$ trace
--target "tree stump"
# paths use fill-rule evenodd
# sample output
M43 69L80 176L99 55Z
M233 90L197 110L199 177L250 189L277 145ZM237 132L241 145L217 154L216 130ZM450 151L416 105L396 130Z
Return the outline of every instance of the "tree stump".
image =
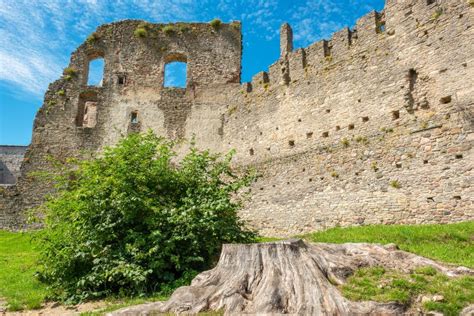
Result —
M474 271L464 267L452 268L442 265L432 260L399 250L392 244L383 246L376 244L341 244L307 243L301 240L288 240L268 243L250 244L224 244L217 267L198 275L189 286L178 288L168 301L140 305L119 310L108 314L112 316L135 315L156 315L162 313L180 313L191 314L207 311L223 311L227 314L273 314L327 315L399 315L405 312L406 307L395 303L353 302L343 297L336 285L344 284L348 276L361 267L380 266L391 269L397 269L407 273L417 267L430 266L447 275L452 276L464 274L474 274Z

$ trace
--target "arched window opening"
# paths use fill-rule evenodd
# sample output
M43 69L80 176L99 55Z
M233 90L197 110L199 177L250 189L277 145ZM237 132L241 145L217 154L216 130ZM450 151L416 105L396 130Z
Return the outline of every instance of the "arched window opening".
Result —
M88 72L88 76L87 85L90 86L94 86L101 87L103 83L104 67L105 65L104 58L99 57L101 58L92 59L89 63Z
M174 61L166 64L164 74L164 87L186 88L187 80L187 63L180 61Z
M93 128L96 126L97 120L97 102L91 101L86 101L84 105L84 110L81 127L82 126L83 127L89 128Z
M133 111L132 113L131 111L131 115L130 120L131 124L138 124L139 120L138 122L138 113L137 111Z

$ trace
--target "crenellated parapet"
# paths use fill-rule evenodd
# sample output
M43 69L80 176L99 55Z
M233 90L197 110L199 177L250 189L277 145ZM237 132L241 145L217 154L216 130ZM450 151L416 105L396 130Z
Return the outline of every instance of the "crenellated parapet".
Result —
M291 26L287 23L282 24L280 31L280 57L276 62L269 66L268 73L269 77L268 86L288 85L292 81L302 79L307 72L301 70L309 66L316 69L325 67L329 64L338 62L354 55L361 54L366 58L380 47L390 44L390 37L400 28L400 32L406 32L407 27L414 30L425 24L433 24L442 13L447 4L439 1L393 1L386 1L386 7L381 12L373 11L358 19L353 30L347 27L334 33L330 39L318 41L305 48L294 50L293 33Z

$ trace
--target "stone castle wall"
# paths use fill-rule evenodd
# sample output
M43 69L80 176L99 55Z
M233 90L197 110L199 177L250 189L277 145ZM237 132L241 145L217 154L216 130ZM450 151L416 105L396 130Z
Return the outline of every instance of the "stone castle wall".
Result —
M16 179L20 176L20 167L25 153L27 148L26 146L0 146L0 185L12 185L16 183Z
M291 37L287 25L282 28L282 56L267 72L256 75L250 84L243 84L239 100L230 105L225 117L224 144L228 148L239 148L237 159L240 164L257 166L264 176L253 186L253 198L241 215L253 222L267 235L286 233L296 234L341 225L416 223L442 223L474 219L473 127L474 81L473 8L463 1L440 2L427 5L426 1L389 1L383 12L369 14L358 21L355 30L346 29L334 34L333 38L287 54L291 47L283 36Z
M283 25L281 31L281 57L265 72L257 74L250 83L240 84L241 40L240 23L223 24L218 30L207 24L174 24L172 32L165 32L164 26L136 21L125 21L102 26L72 55L71 65L76 71L73 76L67 74L50 86L43 106L36 118L32 144L27 153L18 185L3 193L0 203L1 226L17 226L22 220L19 211L37 205L49 188L38 185L26 175L33 170L49 169L44 159L49 155L61 159L87 151L94 153L130 132L151 129L158 134L172 138L195 138L199 146L217 151L237 150L235 165L256 167L262 175L252 188L253 195L241 215L267 235L288 235L341 225L452 222L473 219L473 160L474 50L472 45L474 9L467 1L388 0L384 12L374 12L361 18L354 29L343 29L328 40L315 43L306 48L293 49L291 27ZM164 64L175 60L188 62L187 89L163 88ZM87 87L88 61L101 56L105 61L103 87ZM146 37L133 36L138 27L146 28ZM130 120L132 114L138 119L136 124Z

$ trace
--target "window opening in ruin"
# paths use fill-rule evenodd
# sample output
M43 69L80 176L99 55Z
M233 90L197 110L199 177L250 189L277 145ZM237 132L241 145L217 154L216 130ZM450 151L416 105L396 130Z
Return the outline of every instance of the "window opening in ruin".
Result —
M289 142L289 146L292 147L296 146L295 145L295 141L294 140L290 140Z
M341 129L340 126L336 126L335 128L337 132L338 131Z
M165 66L164 79L164 87L186 88L187 78L187 63L179 61L168 62Z
M463 155L461 154L456 154L455 157L457 159L462 159L463 157Z
M329 136L329 132L323 132L322 135L322 137L328 137Z
M92 60L89 62L88 73L87 85L90 86L94 86L101 87L103 84L103 79L105 63L103 58L100 57Z
M254 154L254 149L252 148L250 148L249 153L252 157Z
M313 132L308 132L307 131L306 136L307 139L312 138L313 134Z
M378 26L378 33L384 33L386 29L385 22L381 22Z
M138 112L135 111L131 113L131 121L129 121L133 124L137 124L138 122Z
M362 117L362 121L364 122L368 122L369 121L369 117Z
M399 111L392 111L392 120L396 120L399 119L400 115Z
M96 126L97 120L97 102L91 101L86 101L83 106L83 114L82 119L77 126L81 126L87 128L93 128Z
M123 76L118 76L118 84L120 85L124 85L125 83L125 77Z
M424 160L423 162L424 164L428 164L428 160Z
M415 100L413 93L415 89L416 81L417 83L418 74L416 70L412 68L413 69L409 69L408 76L408 90L405 96L406 102L407 102L405 108L406 106L408 113L413 113L414 110Z
M349 124L348 128L349 130L353 130L354 128L354 124Z
M427 5L431 5L435 3L437 1L435 0L428 0L426 1Z
M440 103L443 104L447 104L451 102L452 100L452 99L451 95L447 95L449 96L442 97L440 100Z
M375 29L376 33L381 33L385 32L385 16L383 12L382 13L378 13L378 11L375 16L376 22L376 27Z

